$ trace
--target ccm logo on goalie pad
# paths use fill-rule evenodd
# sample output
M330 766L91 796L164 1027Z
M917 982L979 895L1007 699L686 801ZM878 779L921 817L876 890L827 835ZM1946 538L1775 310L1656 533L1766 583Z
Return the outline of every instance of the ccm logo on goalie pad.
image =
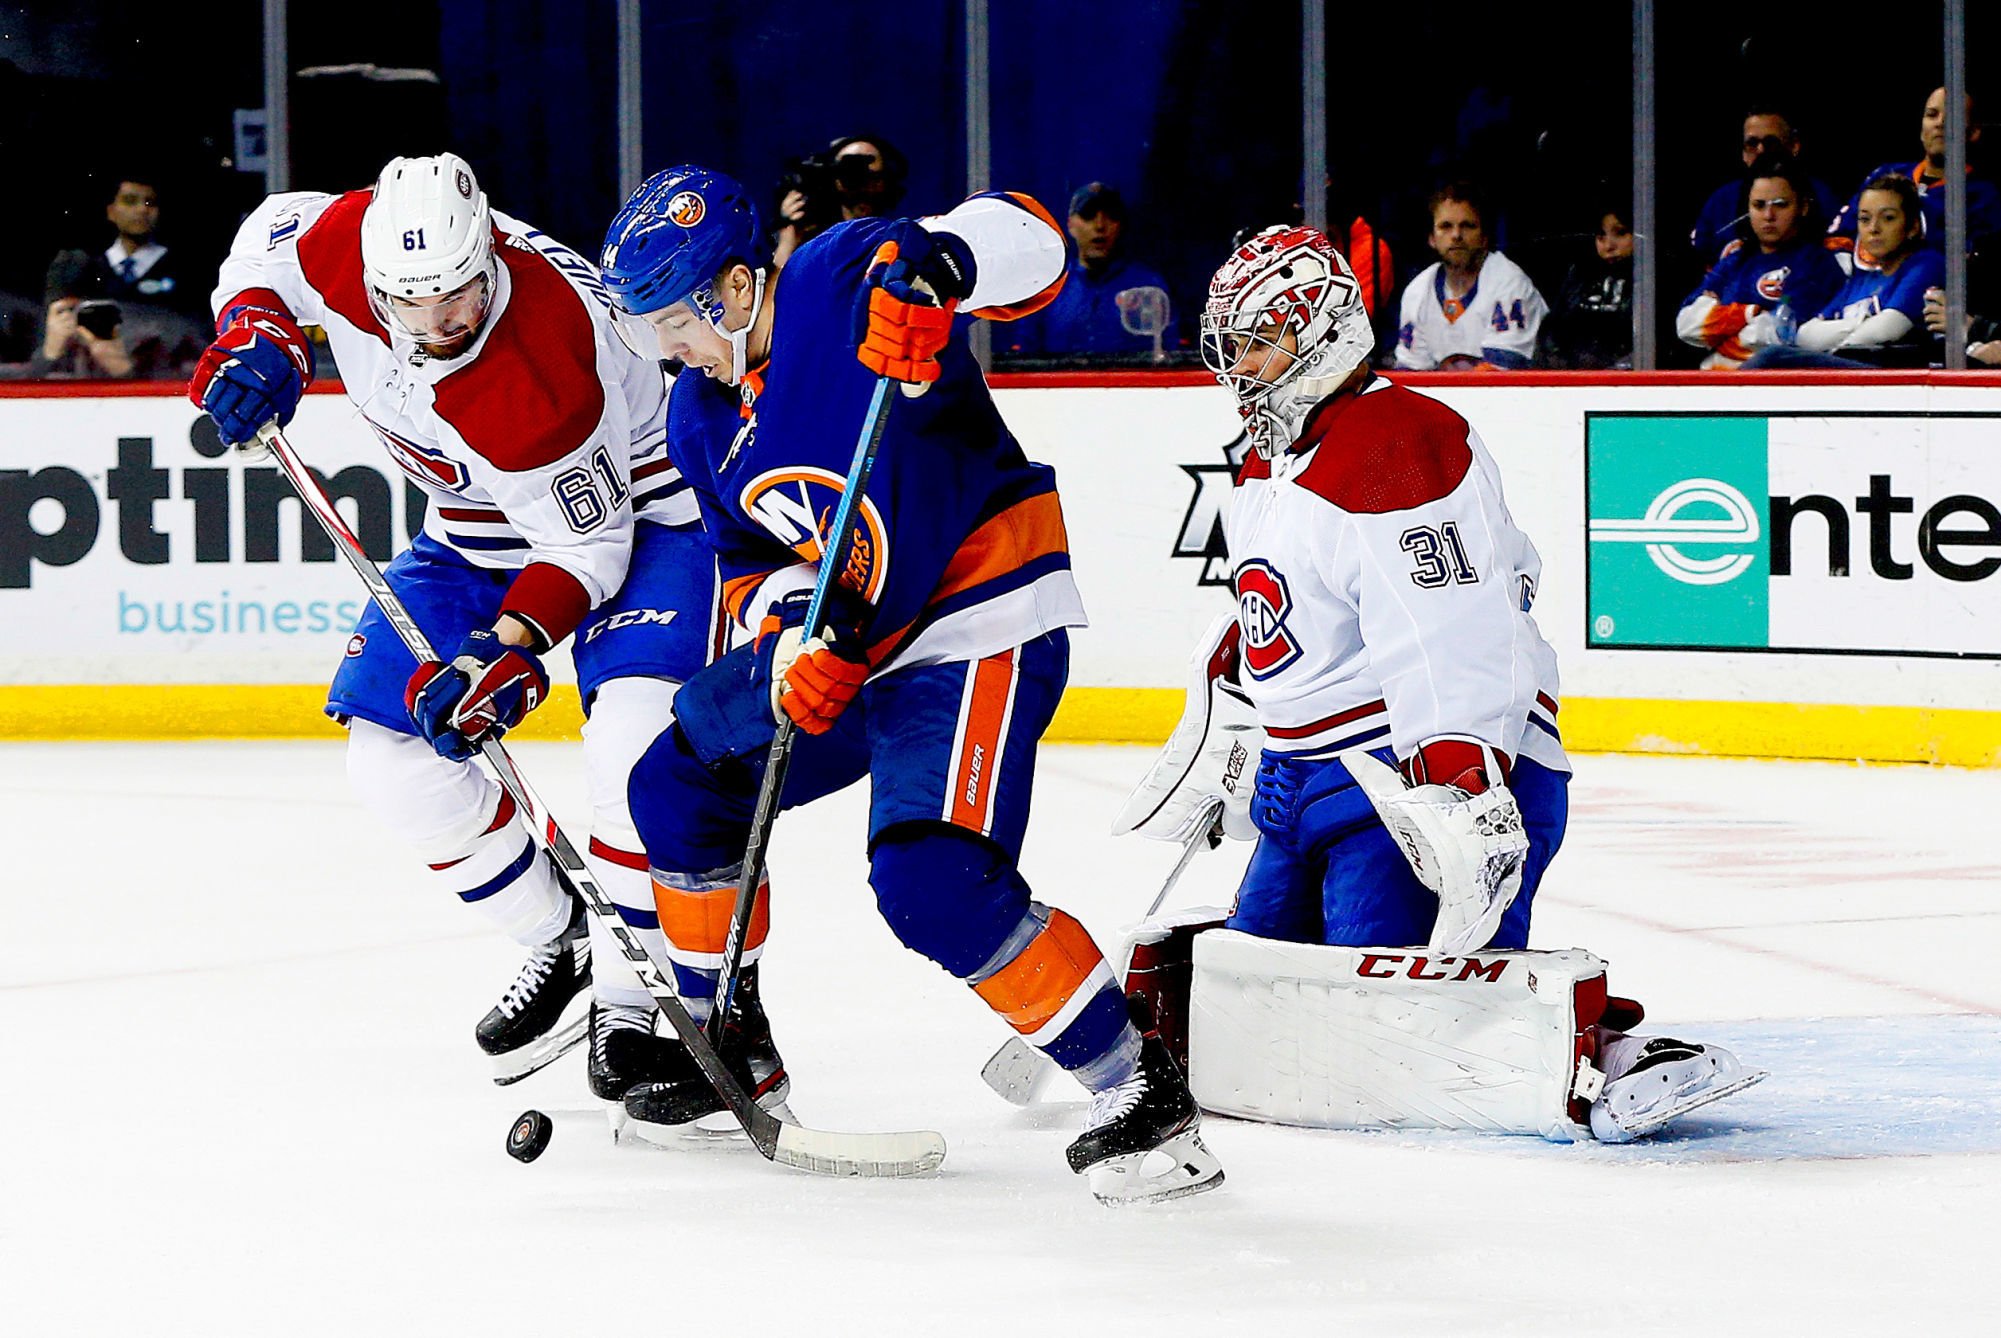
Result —
M1267 678L1299 658L1302 648L1284 625L1292 607L1288 587L1283 576L1265 560L1253 559L1239 568L1234 577L1243 642L1242 663L1255 678Z
M1357 976L1388 980L1401 975L1413 980L1466 982L1477 978L1491 984L1500 982L1509 964L1505 959L1488 962L1473 957L1459 958L1444 956L1435 958L1425 955L1410 957L1400 954L1363 954L1356 968ZM1456 974L1451 968L1456 963Z

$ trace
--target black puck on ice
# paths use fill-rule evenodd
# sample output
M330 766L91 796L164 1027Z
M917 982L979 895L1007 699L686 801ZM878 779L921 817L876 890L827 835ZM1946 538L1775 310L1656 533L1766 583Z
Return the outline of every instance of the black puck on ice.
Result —
M529 1109L520 1115L510 1129L506 1142L506 1150L509 1155L524 1163L535 1161L548 1146L553 1134L553 1123L549 1117L538 1110Z

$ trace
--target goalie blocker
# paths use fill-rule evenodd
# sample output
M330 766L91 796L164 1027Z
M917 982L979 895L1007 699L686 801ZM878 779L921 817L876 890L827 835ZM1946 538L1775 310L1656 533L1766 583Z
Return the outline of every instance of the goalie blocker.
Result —
M1204 1110L1277 1123L1330 1128L1431 1128L1539 1135L1558 1142L1589 1136L1590 1107L1606 1085L1596 1052L1600 1026L1620 1032L1640 1022L1639 1005L1607 995L1604 961L1585 951L1491 951L1452 956L1415 948L1357 948L1289 943L1223 930L1220 910L1202 908L1140 926L1128 942L1126 986L1153 1009L1161 1036L1188 1071L1191 1089Z

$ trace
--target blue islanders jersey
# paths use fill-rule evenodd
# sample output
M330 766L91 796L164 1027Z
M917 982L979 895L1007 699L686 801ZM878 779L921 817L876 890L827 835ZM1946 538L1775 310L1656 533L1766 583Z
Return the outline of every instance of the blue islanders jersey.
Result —
M1684 302L1677 316L1677 333L1684 342L1712 350L1704 367L1735 367L1762 348L1782 341L1773 315L1782 304L1789 304L1796 320L1808 320L1817 315L1845 281L1840 263L1816 235L1769 254L1743 241L1733 241Z
M903 666L980 658L1087 621L1074 580L1053 469L1028 460L995 407L960 321L940 357L942 376L919 398L897 395L856 522L857 537L844 578L868 603L863 629L871 664ZM725 606L742 629L753 628L774 600L812 583L824 528L837 504L877 380L856 358L855 309L873 253L895 227L891 220L861 219L835 226L800 248L776 278L769 299L775 304L771 358L751 381L739 407L722 388L680 377L670 406L670 438L677 461L696 489L720 566ZM965 237L977 260L977 285L967 305L974 314L1006 318L1040 309L1062 284L1064 236L1045 212L1022 197L985 194L926 224Z
M1892 275L1885 275L1878 269L1857 268L1819 314L1822 319L1866 318L1888 310L1900 311L1910 318L1914 325L1922 328L1924 294L1927 288L1943 286L1945 279L1944 260L1939 252L1926 250L1910 254Z

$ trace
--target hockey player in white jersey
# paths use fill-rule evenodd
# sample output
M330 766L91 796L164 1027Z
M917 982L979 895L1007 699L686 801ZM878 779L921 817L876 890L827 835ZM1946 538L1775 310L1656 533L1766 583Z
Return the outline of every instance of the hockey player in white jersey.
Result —
M253 212L238 231L212 299L219 333L189 387L228 443L251 446L265 421L290 422L313 368L301 325L322 327L356 410L429 502L422 532L385 570L390 584L446 660L419 666L372 603L352 635L325 709L349 727L348 770L359 797L428 866L430 882L461 898L529 951L528 961L475 1031L499 1084L525 1077L578 1042L592 1032L591 1087L611 1105L665 1062L650 997L539 855L505 791L470 760L480 743L516 724L548 694L541 656L573 633L593 812L588 863L631 927L665 961L644 856L626 804L628 771L669 714L676 685L707 661L714 628L713 566L693 497L665 452L664 380L656 357L635 353L592 265L539 232L490 208L467 163L447 154L390 161L371 191L277 194Z
M1476 433L1454 410L1370 372L1371 326L1346 262L1318 230L1283 226L1250 238L1215 275L1201 322L1204 361L1236 398L1251 444L1225 526L1238 609L1197 653L1191 719L1129 805L1121 826L1181 839L1220 810L1226 831L1254 827L1257 844L1222 936L1197 936L1190 1086L1213 1109L1324 1124L1409 1124L1522 1129L1563 1137L1585 1123L1601 1139L1621 1141L1756 1078L1721 1048L1625 1035L1639 1008L1604 995L1602 964L1582 953L1526 953L1534 893L1565 832L1569 765L1559 739L1556 658L1530 614L1541 566L1534 546L1509 517L1497 468ZM1491 1092L1468 1096L1475 1070L1492 1079ZM1257 756L1254 784L1240 784L1246 751ZM1205 1048L1205 1018L1229 1037ZM1354 1053L1312 1054L1356 1036ZM1539 1105L1517 1099L1546 1078Z
M1492 249L1488 213L1475 191L1465 183L1453 183L1434 193L1428 204L1432 225L1429 243L1440 259L1417 275L1402 293L1395 366L1407 370L1521 369L1531 365L1547 304L1526 273L1500 251Z

